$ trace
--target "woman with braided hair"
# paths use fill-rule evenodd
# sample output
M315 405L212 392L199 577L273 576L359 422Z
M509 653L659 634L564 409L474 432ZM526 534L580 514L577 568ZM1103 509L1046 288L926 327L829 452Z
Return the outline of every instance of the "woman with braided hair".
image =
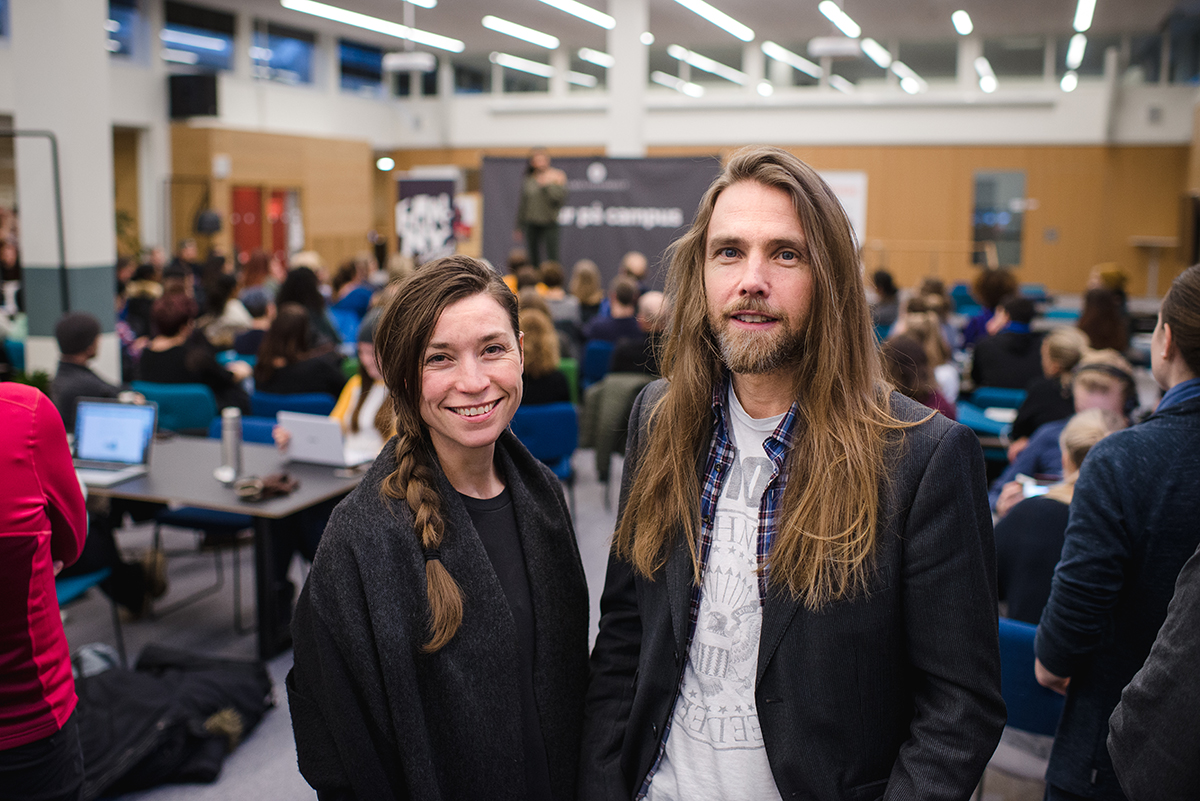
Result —
M573 530L558 480L507 429L522 395L523 352L515 298L496 273L473 259L454 255L426 266L410 277L383 310L375 333L375 351L394 411L396 432L359 485L333 512L294 615L295 664L287 682L300 770L322 799L572 799L575 791L587 665L588 593Z

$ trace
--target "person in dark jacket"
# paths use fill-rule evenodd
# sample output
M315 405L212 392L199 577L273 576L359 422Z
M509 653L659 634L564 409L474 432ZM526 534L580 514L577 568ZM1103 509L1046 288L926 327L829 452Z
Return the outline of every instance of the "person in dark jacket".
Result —
M1035 639L1035 669L1040 683L1067 696L1046 774L1048 799L1124 799L1105 744L1108 722L1124 688L1142 666L1163 623L1178 574L1200 544L1200 529L1196 517L1196 488L1200 481L1200 308L1200 266L1192 266L1175 280L1163 301L1151 345L1152 373L1165 394L1155 414L1139 425L1111 435L1090 451L1077 482L1062 554Z
M524 238L530 264L539 265L543 259L559 262L559 234L558 215L567 197L567 176L562 170L552 167L549 154L539 147L530 153L524 174L517 212L517 235Z
M971 376L976 386L982 386L1024 389L1034 380L1043 377L1040 349L1041 337L1029 328L1035 313L1034 305L1028 298L1014 296L1007 299L998 307L987 328L990 335L977 342L974 351Z
M522 359L516 299L492 269L468 257L454 256L428 264L406 281L380 317L374 345L396 414L396 437L390 440L360 485L336 509L324 534L293 619L295 663L287 682L300 771L322 798L560 800L574 798L587 674L588 589L560 482L507 429L520 403Z
M275 394L323 393L338 397L346 381L341 365L341 356L327 345L315 351L310 350L310 315L304 307L296 303L284 303L280 307L265 336L259 351L254 371L256 390Z
M1010 462L1016 459L1036 430L1044 424L1068 418L1075 412L1071 386L1073 369L1088 350L1088 338L1083 332L1072 326L1059 326L1046 335L1041 344L1041 355L1043 378L1036 379L1027 386L1027 395L1020 407L1009 434L1011 442L1007 454Z
M308 345L310 350L326 345L338 345L342 341L328 312L327 304L320 290L320 282L315 272L307 267L296 267L289 271L275 298L277 308L288 302L300 304L307 310L310 318L310 339Z
M1110 719L1110 731L1107 744L1121 786L1131 801L1194 801L1200 784L1200 674L1196 668L1200 661L1200 553L1199 549L1186 563L1178 578L1166 618L1145 663L1122 693L1121 700Z
M85 312L68 312L55 325L55 336L60 352L60 359L56 373L51 385L51 396L62 417L67 432L74 432L77 400L82 397L117 398L121 388L110 384L89 368L87 363L97 355L99 348L100 324L94 316Z

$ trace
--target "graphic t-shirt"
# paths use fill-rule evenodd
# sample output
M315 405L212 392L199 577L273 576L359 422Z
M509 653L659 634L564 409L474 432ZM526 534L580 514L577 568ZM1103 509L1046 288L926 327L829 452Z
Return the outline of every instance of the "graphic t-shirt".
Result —
M755 685L762 617L757 554L760 506L774 467L763 446L784 416L754 420L744 411L731 389L728 393L729 433L736 454L716 505L711 544L702 576L699 610L665 749L646 796L649 801L692 801L696 799L763 801L780 798L768 763L755 700Z

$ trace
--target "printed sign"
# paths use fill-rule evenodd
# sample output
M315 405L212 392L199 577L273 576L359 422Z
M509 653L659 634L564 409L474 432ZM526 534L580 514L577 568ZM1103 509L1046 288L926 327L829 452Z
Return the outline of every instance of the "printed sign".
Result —
M455 253L455 234L456 208L454 203L455 183L449 180L399 179L398 184L398 200L395 211L396 231L400 241L400 253L413 257L418 264Z

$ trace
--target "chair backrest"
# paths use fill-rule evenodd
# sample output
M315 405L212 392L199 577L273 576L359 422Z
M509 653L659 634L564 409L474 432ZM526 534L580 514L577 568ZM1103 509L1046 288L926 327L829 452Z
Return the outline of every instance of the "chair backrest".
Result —
M57 601L60 606L64 605L84 594L87 590L108 578L111 573L111 568L105 567L94 572L76 576L56 578L55 585Z
M559 362L558 369L563 373L567 380L572 403L579 404L579 399L578 395L579 389L579 364L577 359L569 357L562 357Z
M602 340L589 340L585 347L582 369L582 382L585 387L602 380L608 372L615 346L614 343Z
M287 411L320 415L328 415L334 408L337 399L327 393L305 393L283 394L256 392L251 397L251 408L253 416L274 418L279 411Z
M512 431L537 459L547 463L553 463L573 453L578 444L579 432L576 408L571 403L553 403L555 404L527 405L519 407L511 423Z
M20 342L5 338L4 342L9 360L15 371L24 371L25 367L25 349L24 342Z
M1007 726L1028 732L1050 736L1054 735L1063 709L1064 697L1038 684L1034 672L1034 639L1037 628L1030 624L1005 618L999 618L999 640L1001 656L1001 691L1008 710Z
M241 418L242 428L242 438L244 442L267 444L274 444L272 432L276 424L275 418L244 416ZM222 435L222 420L218 417L209 425L208 436L215 439L220 439Z
M203 384L172 384L138 381L133 381L131 387L158 405L158 428L173 431L198 430L207 431L211 422L217 415L217 406L214 394L208 386Z
M343 342L348 343L355 343L357 339L358 329L361 323L361 318L357 313L351 310L330 307L328 311Z
M982 408L990 408L995 407L1017 409L1022 405L1027 395L1026 390L1001 387L979 386L971 393L970 401L975 405Z

